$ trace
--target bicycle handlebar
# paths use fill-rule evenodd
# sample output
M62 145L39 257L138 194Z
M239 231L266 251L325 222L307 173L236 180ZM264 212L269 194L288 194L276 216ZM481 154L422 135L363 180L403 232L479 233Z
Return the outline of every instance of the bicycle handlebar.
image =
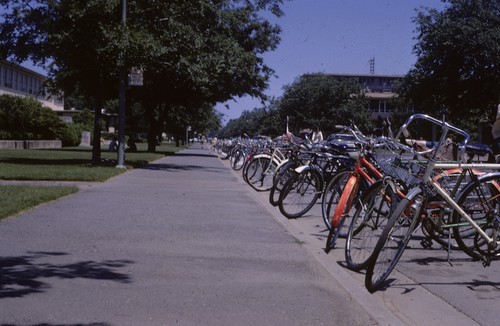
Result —
M417 152L420 154L426 154L430 153L434 151L434 156L435 156L439 148L445 143L446 137L450 131L458 134L463 136L465 138L461 144L458 144L459 152L459 158L460 160L465 152L465 148L470 138L469 134L465 131L454 126L444 121L439 120L425 114L414 114L407 119L405 123L401 126L397 134L396 139L400 139L402 133L405 137L409 136L408 130L408 126L414 121L420 119L426 120L432 123L441 127L443 132L439 141L436 147L430 149L422 152Z
M342 129L342 131L347 131L353 135L356 139L358 141L364 144L368 142L368 141L361 133L357 127L357 126L354 125L355 130L352 128L348 126L340 125L335 125L335 128L338 129ZM363 139L359 137L360 135L360 133L363 138Z

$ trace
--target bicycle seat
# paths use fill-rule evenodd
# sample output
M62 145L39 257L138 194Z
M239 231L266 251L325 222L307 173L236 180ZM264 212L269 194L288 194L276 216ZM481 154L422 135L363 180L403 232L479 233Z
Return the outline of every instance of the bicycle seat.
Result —
M467 155L470 157L471 161L473 160L478 161L489 161L491 160L493 156L493 152L490 146L489 146L485 144L479 144L467 144L465 150Z
M466 146L466 153L470 155L480 155L480 156L492 153L491 147L485 144L469 144L467 145Z

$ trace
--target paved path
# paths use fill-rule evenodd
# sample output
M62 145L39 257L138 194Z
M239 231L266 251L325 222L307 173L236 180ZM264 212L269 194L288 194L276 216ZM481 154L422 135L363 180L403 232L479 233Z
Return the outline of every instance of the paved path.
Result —
M177 155L157 161L146 168L129 171L104 183L87 188L74 195L49 203L0 223L0 324L9 325L314 325L349 324L368 325L377 323L293 236L268 213L266 208L252 198L249 191L218 158L211 156L208 150L194 147Z
M343 250L334 250L328 256L323 252L325 232L321 219L313 213L298 220L287 220L268 204L266 193L253 192L227 164L197 145L174 156L164 158L142 169L131 170L102 184L87 185L78 193L0 222L0 325L376 325L473 325L475 321L402 274L396 272L395 277L410 285L403 289L397 287L370 295L362 285L362 275L350 272L341 266Z

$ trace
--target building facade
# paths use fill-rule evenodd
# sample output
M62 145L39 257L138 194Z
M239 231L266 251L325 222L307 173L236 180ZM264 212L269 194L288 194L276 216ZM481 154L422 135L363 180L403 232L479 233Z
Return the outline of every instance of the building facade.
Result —
M56 112L61 117L65 116L62 112L64 109L64 102L63 98L57 96L51 95L46 91L45 82L48 78L38 73L23 67L1 59L0 64L0 95L4 94L31 97L35 98L42 103L42 105L50 108Z

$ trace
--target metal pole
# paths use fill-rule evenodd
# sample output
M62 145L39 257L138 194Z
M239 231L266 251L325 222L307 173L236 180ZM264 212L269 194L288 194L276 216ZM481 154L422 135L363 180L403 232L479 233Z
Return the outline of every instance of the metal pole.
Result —
M125 68L122 61L122 66L119 73L119 116L118 145L118 159L117 168L126 168L125 163L125 118L126 96L126 80L127 76ZM121 0L122 5L121 22L124 28L126 24L126 0ZM123 57L126 54L122 53ZM124 57L121 59L124 61Z

